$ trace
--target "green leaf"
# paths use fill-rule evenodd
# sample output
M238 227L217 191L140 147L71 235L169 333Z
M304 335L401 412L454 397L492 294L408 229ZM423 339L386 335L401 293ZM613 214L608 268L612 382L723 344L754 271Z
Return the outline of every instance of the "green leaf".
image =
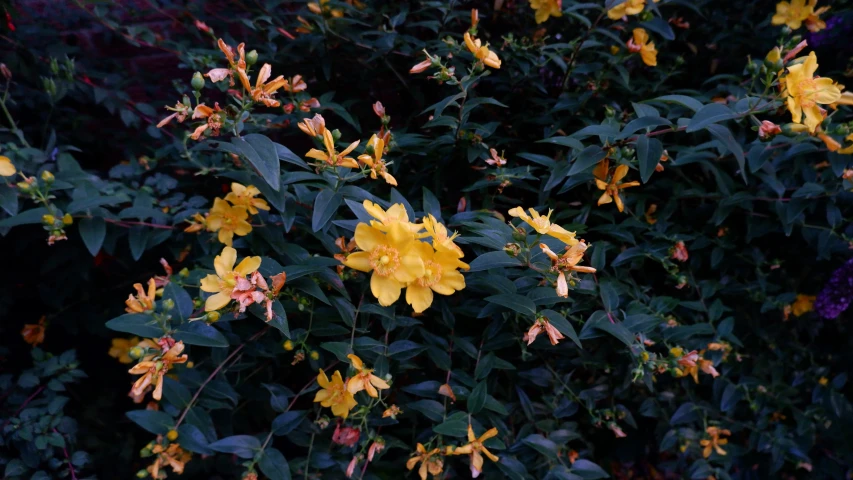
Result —
M279 436L288 434L299 426L306 417L307 419L307 411L287 411L279 415L273 420L271 428L275 435Z
M606 478L610 476L598 465L588 460L582 459L578 459L571 465L571 471L586 480L594 480Z
M267 324L277 329L287 338L291 338L291 334L289 328L289 324L287 316L283 306L279 300L274 300L272 306L273 318ZM249 307L249 312L258 318L264 320L266 323L266 310L264 306L256 304ZM290 280L290 276L288 274L288 280Z
M469 272L474 272L487 270L497 268L522 266L521 260L516 257L511 256L503 251L493 251L481 255L474 259L470 264L470 268Z
M542 454L551 460L557 460L558 448L555 442L546 438L540 434L530 434L522 440L523 443Z
M487 381L484 380L478 384L471 392L467 400L467 406L469 414L475 415L481 411L485 404L487 393Z
M241 138L237 137L232 138L231 142L239 152L254 168L257 172L273 190L279 191L280 187L280 163L274 143L270 139L263 135L257 134L249 134Z
M645 28L660 35L665 39L670 41L675 40L675 34L668 22L659 17L653 17L651 20L640 23Z
M494 295L486 298L486 302L494 303L513 310L524 315L531 316L535 316L536 311L536 307L534 302L528 298L517 294L505 294L501 295Z
M184 322L188 321L193 311L193 301L189 294L180 286L174 282L169 282L163 289L163 300L171 299L174 304L174 308L168 312L173 318L177 318Z
M649 100L649 102L670 102L679 104L688 108L695 112L700 110L704 106L701 102L691 97L683 95L667 95L659 97L652 100Z
M260 471L271 480L291 480L291 475L288 463L286 459L282 453L276 449L267 447L261 454L258 464Z
M663 125L672 126L672 123L667 119L657 116L642 116L626 124L618 138L620 139L624 139L629 137L639 130L661 126Z
M26 474L27 470L26 466L18 459L12 459L6 466L4 473L4 478L10 478L21 475Z
M84 243L92 256L96 256L102 247L106 234L106 221L101 217L82 218L78 223L79 232Z
M725 126L713 124L715 125L709 125L705 128L713 137L719 141L735 156L744 181L746 181L745 156L741 144L735 140L731 131Z
M442 423L433 427L433 431L438 434L461 438L467 436L468 422L467 414L460 412L450 416Z
M656 167L659 163L664 149L662 143L658 140L644 135L640 135L637 141L637 156L642 182L647 183L649 179L654 172Z
M704 106L696 112L687 125L686 132L690 133L698 131L710 125L733 118L737 116L731 109L724 105L717 103L711 103Z
M348 363L350 361L347 357L348 354L354 353L349 343L343 342L327 342L320 344L321 348L330 352L336 356L338 360Z
M315 232L322 230L335 214L343 201L342 195L329 189L321 191L315 199L312 217L312 230Z
M432 214L437 220L442 221L441 206L439 201L431 191L425 187L422 188L423 205L423 209L425 214Z
M583 172L594 166L607 156L607 151L601 147L596 145L593 145L582 150L575 159L567 175L570 176Z
M42 217L49 213L48 209L41 206L40 208L30 209L12 217L0 220L0 227L11 227L29 224L38 224L42 223Z
M212 455L216 453L208 447L209 443L202 432L196 426L185 423L178 428L179 439L178 441L183 449L196 453L204 455Z
M233 454L244 459L249 459L255 457L255 452L261 448L261 444L259 440L253 436L243 435L236 435L221 439L209 445L212 450L223 453Z
M681 424L688 424L698 419L699 417L695 410L695 404L688 402L681 405L672 416L670 419L670 424L674 426Z
M118 195L114 196L94 196L77 199L69 203L65 209L66 212L72 214L82 212L96 207L107 206L111 206L129 201L128 197L124 195Z
M546 309L541 312L556 329L561 333L572 340L579 348L582 348L580 340L574 328L568 320L562 315L552 310Z
M106 327L116 331L129 333L143 337L151 338L160 337L165 333L162 327L160 327L152 316L145 314L125 314L110 320L106 323Z
M560 136L541 140L536 143L547 143L569 147L573 149L580 150L584 149L583 143L579 140L575 138L567 136Z
M126 416L132 421L149 432L158 435L165 435L173 427L175 422L172 416L162 411L154 410L134 410L126 413Z
M215 328L201 321L193 321L179 326L175 331L173 335L174 340L183 341L185 344L219 348L228 347L228 342L224 335Z
M19 206L17 189L9 185L4 184L0 184L0 207L12 217L18 213Z
M424 351L428 347L409 340L398 340L389 345L388 350L388 356L397 361L404 361L412 358Z

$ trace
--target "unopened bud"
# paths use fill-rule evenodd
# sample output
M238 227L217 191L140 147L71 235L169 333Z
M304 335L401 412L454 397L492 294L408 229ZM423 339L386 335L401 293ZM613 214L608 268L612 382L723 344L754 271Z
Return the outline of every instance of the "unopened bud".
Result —
M180 276L185 278L189 276L189 272L188 268L185 267L179 271L178 274Z
M191 81L191 85L194 90L199 91L205 86L205 80L200 72L195 72L193 76Z
M783 135L791 137L798 135L798 134L808 132L808 127L805 125L797 123L789 123L781 126L782 133Z
M73 217L68 213L67 213L63 215L62 220L63 224L67 226L73 224Z
M294 348L294 343L290 340L288 340L284 342L283 345L284 350L288 351L292 351Z
M140 470L136 473L136 477L141 479L143 478L147 478L148 476L149 475L147 470L143 469L141 470Z
M217 311L207 312L207 320L212 323L216 322L221 318L221 314Z
M334 129L331 133L335 142L339 141L341 137L341 133L338 129Z
M52 57L50 58L49 67L51 72L55 75L59 73L59 65L56 59L57 58Z
M7 80L11 80L12 78L12 73L5 63L0 63L0 74Z
M258 53L256 50L252 50L246 54L246 64L250 66L256 63L258 59Z
M312 360L319 360L319 352L315 350L313 351L311 351L309 355Z
M173 442L177 439L179 435L177 431L175 430L169 430L166 436L168 440Z
M41 178L44 182L49 184L53 182L54 182L55 178L53 174L50 171L46 170L41 173Z
M129 356L133 359L138 359L142 358L145 353L145 349L143 347L135 346L129 350Z
M42 221L44 225L49 226L53 226L56 220L54 216L50 214L46 214L42 216Z
M174 299L168 298L162 301L162 303L164 310L168 311L174 309L175 305Z

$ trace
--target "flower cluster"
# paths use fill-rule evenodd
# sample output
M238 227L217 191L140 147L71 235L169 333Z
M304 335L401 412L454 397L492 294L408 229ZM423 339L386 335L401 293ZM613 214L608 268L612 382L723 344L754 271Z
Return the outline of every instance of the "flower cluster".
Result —
M249 305L256 304L264 305L266 312L267 321L273 320L272 304L278 296L286 281L286 274L282 272L271 277L272 289L265 278L257 271L261 264L261 258L257 256L247 257L237 264L237 254L235 249L231 247L224 247L220 255L215 256L214 263L215 274L210 274L201 280L201 291L214 294L206 299L204 309L207 313L217 311L227 306L234 299L237 303L239 313L244 312Z
M468 269L468 265L460 260L464 256L461 250L454 242L456 235L449 236L446 228L431 215L427 216L421 224L410 223L405 207L401 204L394 204L387 211L366 199L363 203L365 209L375 220L357 225L354 238L360 251L349 254L344 262L346 266L362 272L372 272L370 283L371 291L383 306L390 306L399 299L402 289L406 287L406 301L418 313L425 311L433 302L433 294L450 295L465 288L465 281L458 269ZM432 242L421 241L428 236Z
M204 230L217 234L218 241L230 247L232 245L234 236L245 236L252 232L252 226L248 220L250 214L255 215L261 210L267 211L271 208L263 198L257 198L261 192L252 185L247 186L234 182L231 186L231 191L224 198L215 198L213 207L204 217L199 213L195 214L189 221L190 225L185 228L185 232L196 232Z
M445 465L441 455L469 455L470 469L472 478L478 478L483 470L484 460L483 456L494 462L498 462L499 458L490 452L484 443L488 440L498 435L498 431L495 427L487 431L480 436L476 436L471 425L469 423L467 434L468 443L461 446L447 446L443 449L435 448L428 450L423 444L418 443L415 451L407 463L407 469L412 470L420 463L418 473L421 480L426 480L428 473L439 479Z
M365 391L370 397L379 398L378 390L389 389L390 385L384 380L373 374L373 369L366 368L361 358L353 354L347 355L356 374L344 380L340 372L336 370L330 381L325 372L321 369L317 378L317 382L321 389L315 395L314 402L318 402L324 407L331 408L333 414L344 419L348 417L351 410L358 404L354 396L361 391Z
M818 32L826 28L826 24L824 20L820 19L821 15L831 8L827 6L816 8L819 0L792 0L788 1L781 1L776 6L776 12L771 19L772 25L787 25L791 30L796 30L805 24L806 28L811 32Z

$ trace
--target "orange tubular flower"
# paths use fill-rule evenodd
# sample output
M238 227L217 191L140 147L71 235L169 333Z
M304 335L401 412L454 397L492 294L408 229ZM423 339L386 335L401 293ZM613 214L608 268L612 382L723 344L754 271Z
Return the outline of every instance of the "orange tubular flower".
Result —
M331 166L336 166L350 168L358 168L358 163L352 157L347 157L358 145L361 141L356 141L350 144L344 151L337 153L335 149L334 140L330 131L326 129L323 134L324 145L327 151L325 152L312 148L306 155L307 157L322 161Z
M346 386L348 392L354 395L364 389L370 397L378 398L378 394L377 389L389 389L390 387L385 381L372 374L373 370L365 367L361 359L357 356L353 354L346 355L350 360L353 368L357 371L356 375L348 380Z
M472 477L477 478L482 472L484 460L483 459L483 454L494 462L498 462L499 458L491 453L483 444L487 440L496 436L498 432L496 428L490 429L478 438L475 436L471 425L469 423L468 430L468 444L454 449L451 452L448 446L448 453L455 455L459 455L468 454L470 458L470 466Z
M156 286L155 279L151 278L148 283L148 291L146 293L141 284L137 283L132 286L137 290L137 295L130 294L126 302L126 312L131 313L143 313L154 309Z
M443 461L440 457L440 448L435 448L429 451L420 443L418 443L415 452L412 457L408 460L406 465L408 470L412 470L419 463L421 463L418 473L421 480L426 480L429 473L435 478L439 478L443 470Z
M181 341L175 343L172 347L161 356L142 361L129 370L129 374L142 375L134 384L131 393L134 395L141 395L150 385L154 385L154 390L152 396L155 400L160 400L162 395L163 379L168 371L176 364L182 364L187 362L188 358L186 354L181 355L185 347Z
M624 211L624 205L619 191L626 188L639 186L641 182L635 181L621 183L621 181L627 174L630 168L626 165L620 165L617 167L608 181L609 167L609 159L605 158L593 171L597 188L604 191L598 201L597 205L607 204L615 201L617 207L620 213Z

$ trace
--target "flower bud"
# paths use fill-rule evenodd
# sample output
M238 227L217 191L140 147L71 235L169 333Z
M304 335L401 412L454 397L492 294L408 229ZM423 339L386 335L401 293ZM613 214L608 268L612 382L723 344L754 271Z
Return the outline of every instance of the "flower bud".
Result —
M12 78L12 73L5 63L0 63L0 74L7 80L11 80Z
M781 126L782 133L783 135L791 137L798 135L798 134L808 132L808 127L805 125L797 123L789 123Z
M143 347L137 346L133 346L129 351L129 355L132 359L136 359L137 360L143 357L145 353L145 349Z
M53 226L56 220L54 216L50 214L46 214L42 216L42 221L44 225L49 226Z
M246 64L250 66L256 63L258 59L258 53L256 50L252 50L246 54Z
M32 182L24 181L20 182L19 181L16 185L19 190L23 193L28 193L31 191L32 187Z
M56 58L52 57L50 58L49 67L51 72L56 76L59 72L59 66L57 61Z
M294 348L294 343L290 340L288 340L284 342L283 345L284 350L288 351L292 351Z
M200 91L205 85L205 80L200 72L195 72L192 78L191 83L192 88L196 91Z
M783 66L782 62L781 49L777 46L772 49L766 56L764 60L764 64L768 69L773 71L777 71L781 70Z
M148 476L149 475L147 470L143 469L141 470L140 470L136 473L136 477L141 479L143 478L147 478Z
M169 311L175 308L175 303L173 299L169 298L164 300L163 301L162 303L164 310Z
M169 430L166 436L166 438L170 441L174 442L178 437L179 436L177 431L175 430Z
M313 351L311 351L309 355L312 360L319 360L319 352L315 350Z
M50 171L46 170L41 173L41 178L44 182L49 184L54 182L55 178L53 174Z
M185 267L179 271L178 274L180 276L185 278L189 276L189 272L188 268Z
M206 316L208 321L212 323L214 323L218 321L221 317L220 313L216 311L211 311L213 312L208 312Z
M73 224L73 217L68 213L67 213L63 215L62 220L63 224L67 226Z

